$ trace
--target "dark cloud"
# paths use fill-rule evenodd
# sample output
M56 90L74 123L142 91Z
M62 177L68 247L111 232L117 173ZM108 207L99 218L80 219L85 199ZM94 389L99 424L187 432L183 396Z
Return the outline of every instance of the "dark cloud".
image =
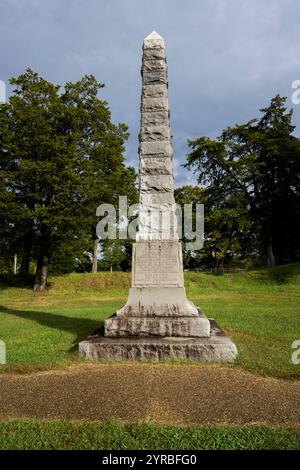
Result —
M243 122L257 115L258 109L268 104L271 97L278 93L288 96L288 103L291 107L291 82L300 78L299 30L300 2L296 0L191 0L184 2L180 0L63 0L0 0L1 22L0 38L2 50L0 68L0 79L5 80L22 72L28 65L48 79L62 84L69 80L76 80L86 73L92 73L106 85L102 96L109 101L115 122L127 122L131 134L126 153L128 162L137 165L137 137L139 126L140 76L142 39L154 29L164 36L167 46L169 70L171 118L174 140L174 155L176 182L181 185L193 180L193 176L180 167L188 150L186 140L201 135L217 136L224 127L239 122ZM294 122L299 121L300 105L294 109Z

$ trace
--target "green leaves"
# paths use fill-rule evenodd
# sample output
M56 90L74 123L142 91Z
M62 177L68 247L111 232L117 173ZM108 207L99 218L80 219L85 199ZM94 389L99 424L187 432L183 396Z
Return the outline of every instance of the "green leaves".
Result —
M236 240L240 238L238 232L242 230L241 247L254 257L258 251L262 257L271 257L274 251L277 262L295 261L299 249L300 229L299 200L300 176L300 141L292 134L295 128L291 123L292 111L285 108L286 98L277 95L271 101L270 106L261 110L264 115L246 123L225 129L220 136L214 140L207 137L201 137L188 143L192 151L187 157L186 167L193 169L197 175L199 184L204 185L209 196L211 211L221 211L227 222L227 236L232 235ZM234 217L233 211L237 212L238 218ZM234 222L236 218L237 224L234 231ZM244 238L247 231L248 237Z
M7 104L0 106L0 217L6 222L2 231L12 249L18 247L19 258L25 256L24 251L25 238L30 239L29 256L35 258L42 248L48 257L57 258L56 251L62 254L61 246L69 244L73 247L73 256L80 258L84 252L92 247L96 224L95 212L98 205L104 202L115 202L119 193L125 195L129 193L132 200L136 197L135 180L136 176L134 170L126 167L123 155L124 143L128 136L126 124L112 124L110 110L106 101L100 99L98 95L103 86L90 74L75 83L68 82L61 93L59 85L52 84L28 68L25 73L9 81L14 87L14 93ZM82 244L78 243L78 239L82 239Z

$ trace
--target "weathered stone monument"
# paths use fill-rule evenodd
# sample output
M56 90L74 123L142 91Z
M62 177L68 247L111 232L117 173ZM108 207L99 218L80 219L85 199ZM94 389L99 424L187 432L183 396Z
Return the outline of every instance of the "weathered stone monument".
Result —
M184 285L181 243L178 238L172 160L172 137L169 120L167 66L164 39L154 31L144 40L143 51L140 144L139 150L140 160L140 188L138 230L133 249L132 285L126 305L105 321L105 337L94 336L80 343L80 353L89 359L129 359L133 360L154 359L171 359L214 360L233 361L237 353L236 347L225 335L213 320L206 318L196 306L187 299Z

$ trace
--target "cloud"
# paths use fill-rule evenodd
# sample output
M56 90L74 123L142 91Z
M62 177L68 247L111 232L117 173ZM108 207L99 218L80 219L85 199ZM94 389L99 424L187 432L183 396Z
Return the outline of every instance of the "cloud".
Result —
M143 38L155 28L166 39L169 70L169 92L172 128L174 136L174 158L176 182L181 185L195 181L193 176L181 167L188 149L186 144L187 138L194 138L201 135L217 136L224 127L249 120L257 115L259 109L267 105L271 97L278 93L289 97L288 103L291 107L292 81L300 78L299 27L300 3L296 0L205 0L191 0L184 2L177 0L91 0L87 2L83 0L45 0L41 2L37 0L0 0L1 16L0 38L2 47L0 79L5 81L22 72L29 66L48 79L61 84L70 80L76 80L86 73L93 73L99 81L106 84L101 96L109 101L114 122L126 122L129 126L130 138L127 144L126 156L129 163L137 166L137 157L139 122L141 49ZM300 120L300 106L294 106L294 123Z

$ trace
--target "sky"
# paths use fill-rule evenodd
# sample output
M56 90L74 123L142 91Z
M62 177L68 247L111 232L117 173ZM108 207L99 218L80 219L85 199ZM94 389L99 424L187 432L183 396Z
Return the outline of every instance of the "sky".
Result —
M171 125L174 137L174 170L176 185L193 184L196 180L192 173L181 166L185 161L188 150L187 141L204 135L215 138L228 126L245 122L259 115L259 109L267 106L271 98L278 93L288 97L287 105L294 108L294 123L298 128L295 134L300 135L300 105L292 103L292 82L300 79L300 0L74 0L0 0L0 41L1 46L0 79L6 83L10 77L20 75L28 66L48 80L62 85L67 81L76 81L86 74L92 74L106 86L100 93L100 97L108 101L114 123L125 122L129 127L130 137L126 145L126 162L138 168L138 135L140 122L141 66L143 38L154 30L164 37L167 49Z

